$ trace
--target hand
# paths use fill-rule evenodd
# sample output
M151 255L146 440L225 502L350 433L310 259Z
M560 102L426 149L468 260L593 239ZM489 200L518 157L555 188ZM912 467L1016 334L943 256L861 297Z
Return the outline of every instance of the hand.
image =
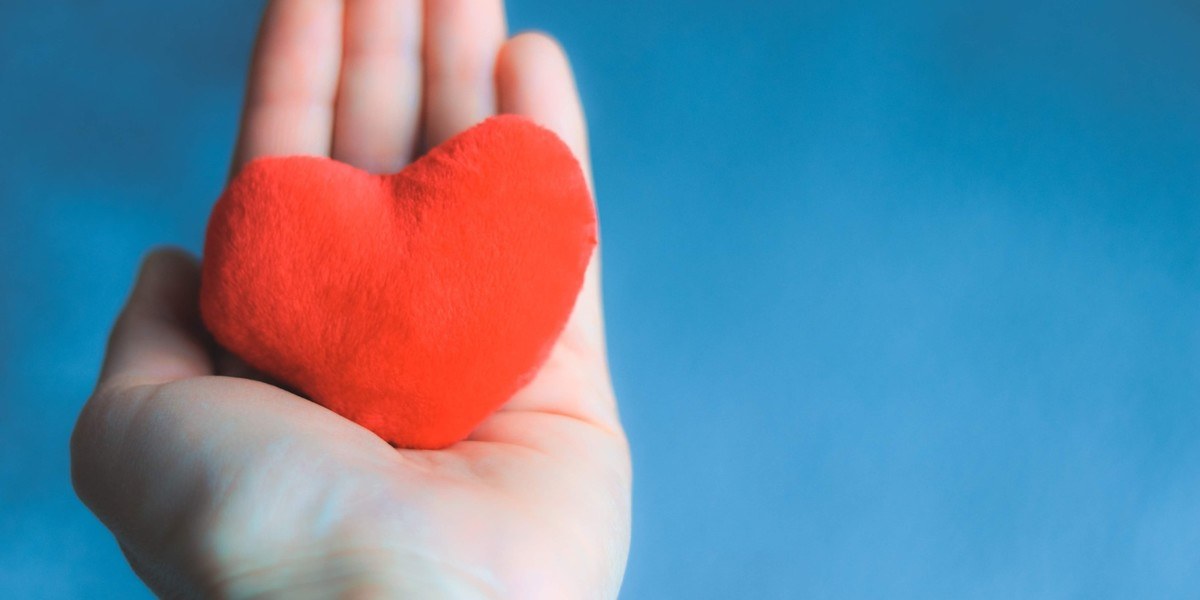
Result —
M593 261L574 313L540 375L465 440L442 451L396 450L363 428L304 399L242 373L209 342L197 315L198 268L193 259L178 251L160 251L147 257L127 305L115 325L97 389L80 416L72 442L72 474L79 496L113 532L134 569L158 595L174 597L459 597L594 598L615 596L623 574L629 537L630 465L606 366L597 264ZM258 155L324 154L371 171L395 171L419 153L497 111L523 114L554 130L587 166L585 125L567 60L552 39L531 33L507 40L501 0L335 0L273 0L267 9L254 58L233 170Z

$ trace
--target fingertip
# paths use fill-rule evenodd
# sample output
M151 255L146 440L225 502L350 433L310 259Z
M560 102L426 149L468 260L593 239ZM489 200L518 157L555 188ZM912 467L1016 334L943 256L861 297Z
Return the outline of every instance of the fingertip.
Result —
M140 269L140 274L157 276L163 274L181 271L195 271L198 267L197 260L186 250L173 246L156 246L147 251L143 256Z
M574 101L574 79L565 50L559 41L548 33L537 30L528 30L513 36L501 47L496 64L496 76L501 112L529 110L542 107L534 102L536 98L531 96L531 92L536 92L534 83L553 84L550 91L560 94L565 91L570 92Z
M549 33L541 30L532 29L523 31L511 37L504 46L502 53L510 53L531 54L546 57L559 57L565 61L565 51L559 41Z
M561 78L563 74L570 75L570 69L565 51L559 41L548 33L538 30L527 30L513 36L502 45L498 54L496 64L496 73L497 85L501 94L501 106L519 104L528 98L517 95L523 91L520 87L533 76ZM569 82L573 85L573 79Z
M500 112L526 116L553 131L570 147L590 176L586 125L570 62L563 47L552 35L539 31L527 31L513 37L504 44L497 59L496 80Z
M149 302L159 306L165 299L166 305L174 308L189 306L187 300L193 296L199 284L199 263L187 250L171 246L160 246L152 249L143 256L130 302Z
M116 322L109 338L108 348L97 387L101 389L107 382L116 381L131 384L161 383L169 380L211 373L211 363L198 309L200 276L198 263L188 252L177 248L161 247L148 252L143 259L130 297Z

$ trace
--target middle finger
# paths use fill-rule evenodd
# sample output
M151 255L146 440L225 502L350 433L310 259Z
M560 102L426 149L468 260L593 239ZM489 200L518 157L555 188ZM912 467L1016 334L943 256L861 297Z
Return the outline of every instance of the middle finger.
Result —
M421 65L422 11L421 0L345 0L342 67L337 98L332 149L333 158L375 173L394 172L408 163L416 149L420 111L422 72Z

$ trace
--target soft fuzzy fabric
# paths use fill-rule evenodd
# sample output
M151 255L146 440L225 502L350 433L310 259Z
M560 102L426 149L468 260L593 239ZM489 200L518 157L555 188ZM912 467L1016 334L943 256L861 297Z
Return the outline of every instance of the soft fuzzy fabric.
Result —
M532 378L560 333L574 305L596 238L595 214L581 169L568 147L552 133L521 117L495 117L449 140L397 174L378 177L333 160L310 157L263 158L249 163L228 187L211 214L204 253L201 304L203 320L219 343L257 368L400 447L441 448L461 440Z

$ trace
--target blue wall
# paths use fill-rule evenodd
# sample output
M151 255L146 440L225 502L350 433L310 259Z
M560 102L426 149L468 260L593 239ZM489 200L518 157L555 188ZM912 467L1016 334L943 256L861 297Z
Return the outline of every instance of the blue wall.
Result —
M606 288L614 371L635 453L635 532L625 598L1163 598L1200 596L1200 35L1200 8L1182 1L789 2L513 0L509 11L514 28L543 28L559 35L575 59L591 123L605 241ZM166 241L198 250L209 205L222 186L258 4L242 0L83 2L14 0L0 6L0 515L0 589L18 597L145 597L111 539L72 496L67 475L66 436L94 377L108 326L145 247Z

